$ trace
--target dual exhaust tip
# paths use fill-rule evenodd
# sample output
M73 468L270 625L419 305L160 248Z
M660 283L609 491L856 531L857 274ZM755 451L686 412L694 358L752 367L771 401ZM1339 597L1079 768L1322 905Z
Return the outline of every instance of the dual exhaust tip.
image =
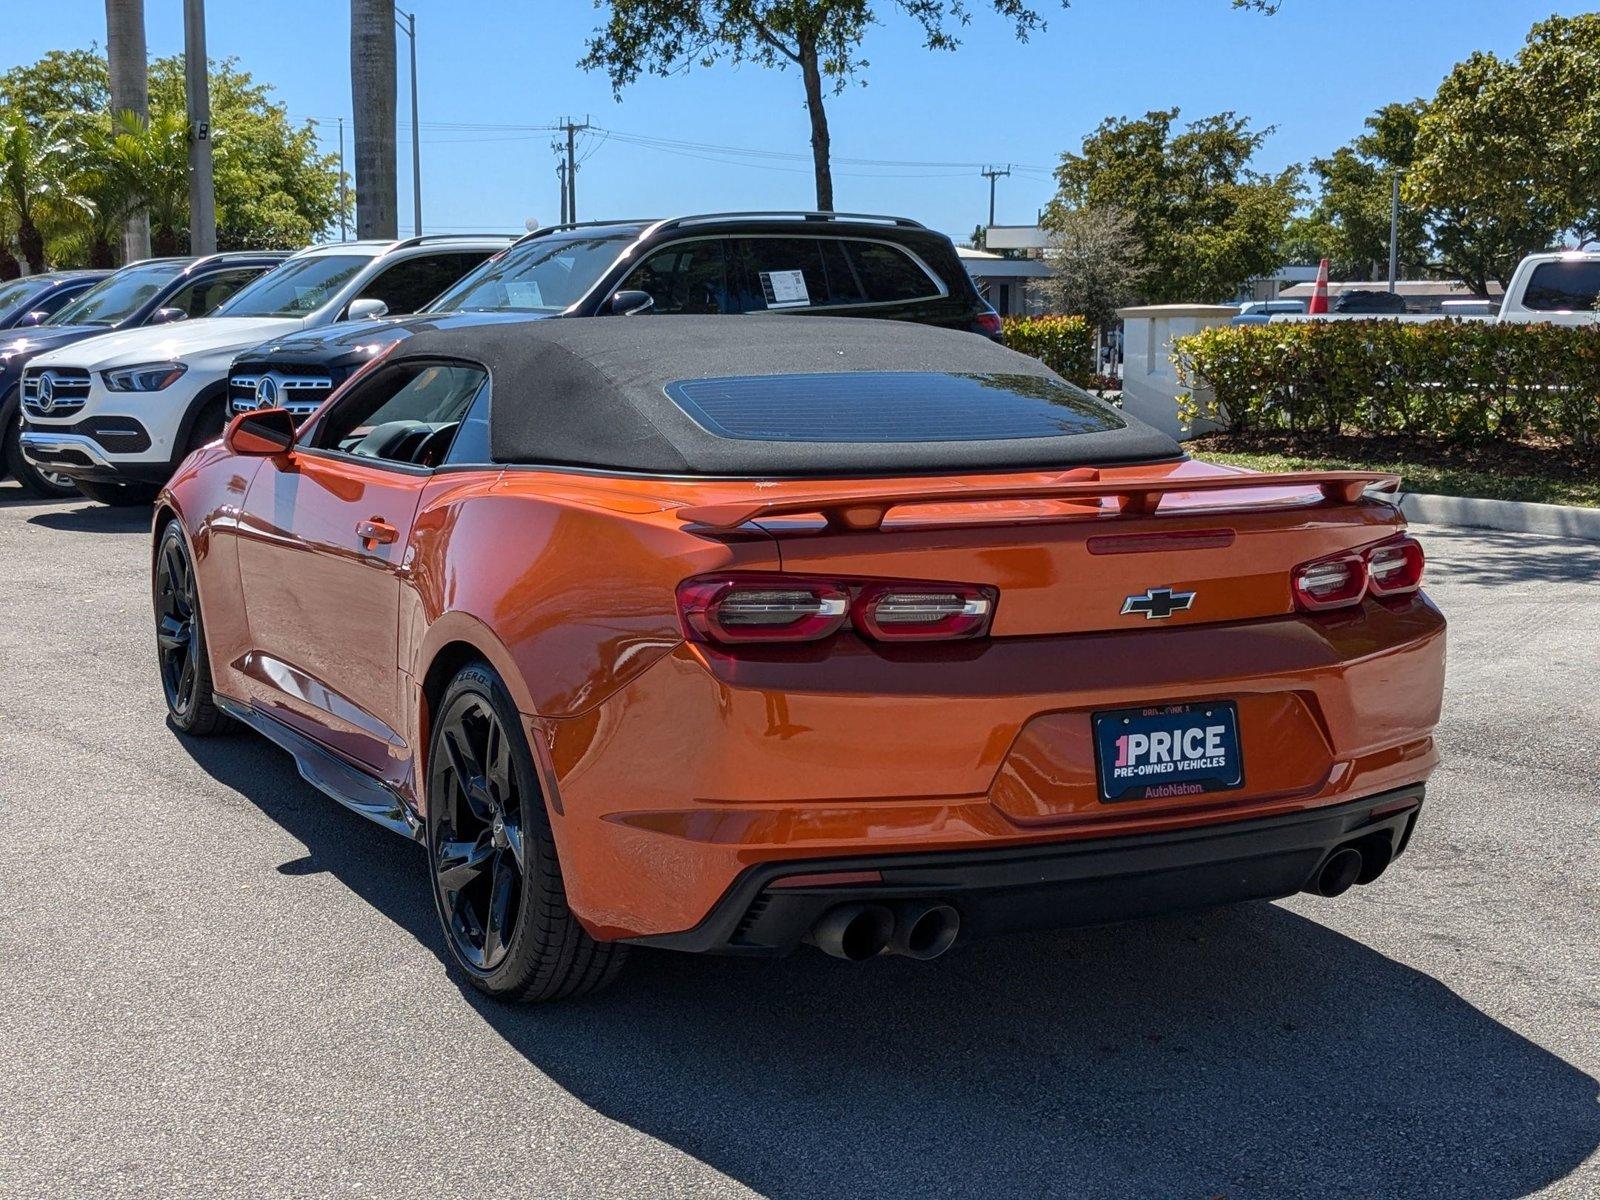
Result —
M1336 849L1326 858L1305 890L1330 899L1341 895L1355 885L1372 883L1385 871L1393 856L1391 840L1384 834L1358 840Z
M827 911L813 929L809 939L820 949L832 956L854 962L860 962L886 953L925 961L939 957L954 944L960 929L960 915L954 907L942 903L907 902L893 905L860 903L840 905Z

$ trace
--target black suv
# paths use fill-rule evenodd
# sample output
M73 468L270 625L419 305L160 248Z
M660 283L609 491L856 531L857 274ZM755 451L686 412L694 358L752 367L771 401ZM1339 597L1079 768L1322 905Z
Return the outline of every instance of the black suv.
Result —
M0 333L0 464L32 494L47 497L77 495L77 488L67 476L42 470L20 452L19 384L24 366L36 355L106 333L205 316L250 281L283 262L288 252L243 251L222 253L196 258L158 258L139 261L103 277L41 323Z
M949 238L907 218L856 214L755 212L549 226L536 229L462 279L419 311L423 313L500 312L553 317L671 314L799 313L908 320L999 337L1001 320L979 296ZM280 405L303 417L315 410L331 390L399 333L380 321L289 335L238 356L230 377L230 404L233 412Z
M29 327L41 324L72 299L110 274L109 270L71 270L47 272L0 282L0 330Z

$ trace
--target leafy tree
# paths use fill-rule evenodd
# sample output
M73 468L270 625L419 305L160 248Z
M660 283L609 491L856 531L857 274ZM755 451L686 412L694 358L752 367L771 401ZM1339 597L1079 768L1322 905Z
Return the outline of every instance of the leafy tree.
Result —
M32 274L45 268L45 238L39 226L40 213L54 205L66 206L75 202L66 184L68 145L54 125L37 130L21 114L9 110L0 114L0 193L15 219L17 244Z
M1147 273L1143 249L1130 217L1118 208L1104 206L1075 209L1059 213L1045 257L1056 273L1042 288L1052 310L1084 317L1091 327L1106 328L1113 323L1117 309L1136 302Z
M1452 69L1417 126L1414 164L1405 185L1407 200L1427 211L1435 249L1443 265L1482 294L1491 279L1505 284L1520 257L1556 243L1569 230L1584 244L1600 235L1600 60L1600 13L1555 18L1533 25L1522 51L1509 61L1490 53L1475 53Z
M1314 159L1309 168L1317 183L1317 201L1309 213L1291 223L1287 248L1292 258L1310 260L1328 256L1336 277L1348 279L1371 279L1386 273L1389 247L1392 181L1397 173L1402 175L1412 163L1416 130L1426 106L1421 100L1387 105L1365 121L1368 132L1326 157ZM1428 262L1428 239L1424 213L1402 204L1399 225L1399 261L1402 274L1416 274Z
M1232 297L1247 279L1274 271L1284 260L1285 232L1301 192L1298 166L1272 175L1252 170L1248 164L1273 130L1251 131L1248 120L1228 112L1194 121L1174 134L1179 109L1149 112L1141 119L1110 118L1083 140L1079 153L1065 153L1056 172L1058 192L1045 211L1044 225L1059 231L1070 212L1083 208L1114 207L1125 213L1149 271L1143 287L1150 302L1219 301Z
M869 64L859 54L867 31L879 21L873 0L596 0L609 13L605 23L594 32L580 65L607 73L617 94L644 74L668 76L726 59L734 63L753 62L765 67L797 68L801 74L810 125L817 208L825 212L835 208L830 161L830 136L824 101L827 93L840 94ZM895 7L915 22L926 49L953 50L960 44L955 31L970 19L963 0L895 0ZM997 14L1012 23L1017 37L1024 41L1044 24L1037 12L1019 0L989 0Z
M52 50L34 63L16 66L0 75L0 106L18 112L38 131L53 125L64 138L75 139L94 123L97 116L110 111L110 87L106 60L97 50Z

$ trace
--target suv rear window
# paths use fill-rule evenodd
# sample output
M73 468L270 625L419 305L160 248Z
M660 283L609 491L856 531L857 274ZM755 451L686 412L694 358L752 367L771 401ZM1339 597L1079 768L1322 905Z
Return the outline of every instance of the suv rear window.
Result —
M385 303L390 316L415 313L491 256L491 250L479 250L417 255L403 260L382 271L363 288L357 298L378 299Z
M1593 311L1600 302L1600 262L1586 260L1542 263L1534 269L1527 287L1524 303L1528 309L1538 311Z
M743 440L878 444L900 442L987 441L1097 433L1124 428L1126 423L1109 407L1069 384L1038 376L1015 374L952 374L928 372L862 372L730 377L672 382L665 389L667 396L704 430L720 437Z
M918 265L904 252L888 244L865 242L850 242L847 247L870 302L901 302L940 295L941 290L923 268Z

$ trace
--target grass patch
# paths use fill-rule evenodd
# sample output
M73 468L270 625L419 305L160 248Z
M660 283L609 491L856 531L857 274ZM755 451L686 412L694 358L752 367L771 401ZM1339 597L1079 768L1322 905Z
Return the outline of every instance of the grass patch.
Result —
M1287 435L1254 435L1238 438L1216 433L1187 442L1185 447L1194 458L1263 471L1312 470L1379 470L1401 474L1405 491L1444 495L1600 507L1600 463L1557 447L1518 443L1471 445L1421 439L1343 436L1331 437L1299 437Z

